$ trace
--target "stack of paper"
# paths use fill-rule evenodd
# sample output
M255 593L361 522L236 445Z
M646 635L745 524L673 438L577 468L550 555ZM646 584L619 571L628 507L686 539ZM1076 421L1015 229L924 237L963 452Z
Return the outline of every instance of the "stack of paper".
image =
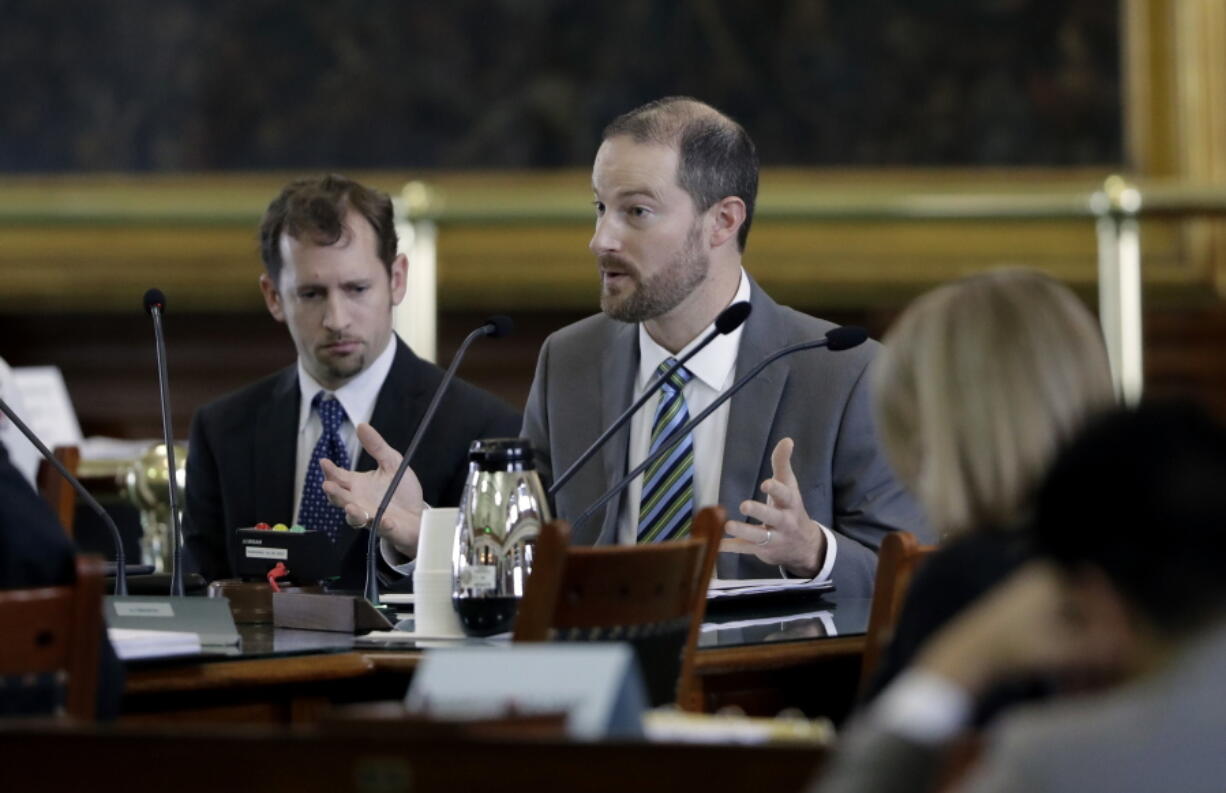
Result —
M147 659L199 654L202 652L200 637L197 633L116 628L108 628L108 636L120 660Z
M835 734L832 723L823 717L812 721L802 718L759 718L691 713L668 709L657 709L644 714L643 725L646 736L650 741L695 743L740 744L802 743L817 745L826 745L832 742Z
M739 597L787 592L801 592L805 591L820 592L832 589L829 582L816 583L809 579L790 579L772 578L774 579L711 580L707 596L708 600L732 597Z
M753 627L761 625L782 625L786 623L815 620L821 623L825 631L824 636L837 636L837 629L833 620L833 613L828 610L815 611L795 614L785 614L763 617L713 622L704 622L701 627L702 632L706 632Z

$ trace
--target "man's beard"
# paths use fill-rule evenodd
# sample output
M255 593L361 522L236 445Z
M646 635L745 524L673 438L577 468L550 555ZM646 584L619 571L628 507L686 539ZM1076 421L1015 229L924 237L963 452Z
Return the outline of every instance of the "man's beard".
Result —
M367 363L365 355L359 355L351 360L343 362L329 362L326 366L333 382L346 382L359 374L365 370Z
M675 308L707 278L709 270L709 258L700 247L701 223L696 221L688 234L681 250L670 262L653 276L644 279L637 273L626 269L625 276L634 283L628 295L615 295L603 289L601 296L601 309L610 318L629 323L638 323L664 315ZM609 258L616 261L615 256Z

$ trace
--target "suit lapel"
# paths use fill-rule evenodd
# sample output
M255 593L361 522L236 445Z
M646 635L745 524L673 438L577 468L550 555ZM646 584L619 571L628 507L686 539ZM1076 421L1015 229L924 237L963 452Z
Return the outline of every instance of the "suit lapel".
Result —
M638 342L638 325L619 323L615 326L613 338L604 355L599 386L601 408L599 425L592 436L594 438L614 421L629 405L632 400L639 359ZM627 472L627 460L629 423L602 448L601 455L606 490L616 484ZM620 498L607 507L597 542L601 544L616 544ZM604 493L593 494L593 500Z
M422 362L398 336L393 336L396 347L393 363L377 396L370 423L394 449L402 452L406 449L416 428L423 417L433 392L434 379L433 370ZM361 587L364 581L368 530L343 531L336 545L336 552L345 586ZM374 459L363 449L359 454L355 470L361 471L373 470L376 466Z
M252 446L255 514L258 520L272 522L293 520L293 481L297 457L297 435L300 398L296 368L292 366L284 370L275 387L271 399L262 406L252 437Z
M730 519L741 519L738 507L742 501L760 496L759 487L763 461L768 458L769 450L767 446L789 370L789 360L784 358L766 367L731 400L721 474L719 499L728 511ZM786 343L786 335L780 321L778 305L751 280L751 301L753 310L742 334L736 362L737 380L763 359Z
M393 448L402 451L406 449L418 424L424 415L433 391L426 375L432 373L399 338L395 337L396 351L392 366L379 392L371 418L371 424ZM360 454L356 468L360 471L372 470L376 465L373 459L364 449Z

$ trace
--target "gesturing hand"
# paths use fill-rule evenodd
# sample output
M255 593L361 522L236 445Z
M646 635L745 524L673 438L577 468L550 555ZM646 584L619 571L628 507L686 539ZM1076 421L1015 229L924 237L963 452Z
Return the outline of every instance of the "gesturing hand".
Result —
M766 563L784 566L791 574L810 578L820 570L825 557L826 538L819 524L808 517L790 461L794 445L792 438L783 438L771 453L772 478L765 481L760 488L767 497L766 503L749 500L739 506L745 516L761 521L761 525L729 520L725 526L726 533L732 536L721 541L720 550L754 555Z
M1083 571L1076 577L1061 573L1049 562L1031 562L1000 584L939 631L925 645L914 665L942 676L977 697L994 682L1022 673L1087 672L1100 677L1121 669L1125 658L1131 657L1136 625L1103 573Z
M371 471L355 472L340 468L328 460L321 460L321 467L325 478L322 486L331 503L344 509L350 526L362 527L371 521L402 460L402 455L387 443L375 429L364 423L357 426L357 436L363 448L377 462L377 468ZM415 557L424 502L420 483L411 468L406 471L378 528L379 534L390 541L401 553L410 558Z

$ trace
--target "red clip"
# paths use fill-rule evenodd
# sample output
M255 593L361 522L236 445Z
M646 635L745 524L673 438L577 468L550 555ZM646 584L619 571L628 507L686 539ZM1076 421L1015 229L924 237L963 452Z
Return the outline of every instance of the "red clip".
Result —
M278 561L274 567L269 570L266 577L273 592L279 593L282 590L275 579L287 577L291 571L285 566L284 562Z

